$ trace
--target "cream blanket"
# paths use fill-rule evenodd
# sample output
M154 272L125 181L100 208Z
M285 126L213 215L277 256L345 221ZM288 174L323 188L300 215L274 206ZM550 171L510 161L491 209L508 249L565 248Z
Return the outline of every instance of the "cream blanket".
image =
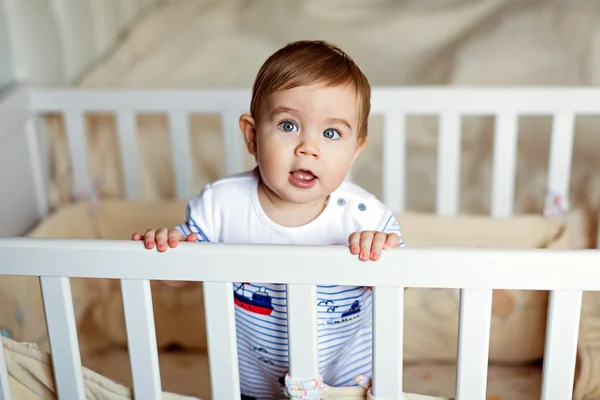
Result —
M9 381L9 385L12 397L17 400L44 400L57 399L56 384L53 374L53 365L49 353L41 351L36 345L28 343L20 343L2 337L3 352L5 357ZM134 400L132 389L117 383L82 366L82 372L86 399L95 400ZM367 396L365 388L329 388L319 400L365 400ZM427 396L416 394L406 394L406 400L451 400L447 398ZM165 392L163 392L161 398L165 400L191 400L196 398Z

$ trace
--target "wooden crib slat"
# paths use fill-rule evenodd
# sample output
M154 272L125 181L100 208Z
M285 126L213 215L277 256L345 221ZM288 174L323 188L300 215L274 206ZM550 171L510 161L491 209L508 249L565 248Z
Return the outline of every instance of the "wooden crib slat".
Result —
M188 200L190 193L190 189L192 186L192 162L190 149L189 124L188 116L186 112L177 110L169 112L169 127L171 143L171 151L175 177L177 198L180 200Z
M504 112L496 115L495 128L494 149L491 204L491 216L496 217L506 217L512 215L514 206L514 194L518 131L518 121L517 114L510 112Z
M136 200L140 198L141 193L140 180L141 182L140 165L137 135L136 117L134 113L129 111L119 111L117 114L117 121L119 140L119 146L127 199L132 200Z
M58 397L66 399L85 399L80 353L69 278L61 277L40 277L41 292L43 301L52 359Z
M91 194L92 190L91 183L89 177L87 155L88 151L87 146L87 133L85 127L84 113L78 110L70 110L64 112L64 120L69 152L71 160L73 177L73 188L75 196L85 195L86 196Z
M7 370L5 357L4 352L4 347L0 342L0 400L11 400L11 393L9 383Z
M225 156L225 170L227 175L239 173L244 170L244 163L242 141L242 137L239 126L239 119L240 113L228 112L223 113L221 116L224 148Z
M574 114L571 112L557 112L554 116L550 148L548 178L549 190L553 191L562 196L568 200L571 169L573 141L574 137Z
M404 289L393 287L374 287L373 319L373 394L376 398L395 399L403 399L403 343L404 301Z
M447 216L457 215L459 209L460 177L461 126L461 118L460 114L453 112L444 112L440 117L438 149L437 160L436 210L438 215Z
M287 306L288 328L290 373L291 379L300 380L307 380L319 377L318 358L318 323L317 300L317 289L316 285L297 285L287 285Z
M486 399L487 378L489 351L489 342L492 299L492 289L462 289L460 297L459 329L456 389L456 398L460 400Z
M212 399L240 400L239 372L236 333L235 314L232 283L226 282L204 282L203 284L206 325L211 382Z
M383 150L382 175L383 182L382 186L384 203L395 212L401 212L405 210L406 202L405 194L406 188L406 118L404 114L394 113L389 113L384 116L383 135Z
M151 399L160 400L162 396L161 381L159 367L154 318L151 293L150 280L130 280L122 279L121 286L126 327L134 394L136 399Z
M573 394L574 379L582 299L582 291L551 291L549 299L544 358L543 366L542 395L542 400L548 400L571 399Z

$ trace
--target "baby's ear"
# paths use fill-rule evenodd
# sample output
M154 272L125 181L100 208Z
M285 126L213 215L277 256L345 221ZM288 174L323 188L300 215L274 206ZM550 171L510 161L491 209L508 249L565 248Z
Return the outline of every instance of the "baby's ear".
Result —
M244 138L248 152L255 157L257 153L256 138L256 130L255 121L253 117L248 114L243 114L239 120L240 129Z

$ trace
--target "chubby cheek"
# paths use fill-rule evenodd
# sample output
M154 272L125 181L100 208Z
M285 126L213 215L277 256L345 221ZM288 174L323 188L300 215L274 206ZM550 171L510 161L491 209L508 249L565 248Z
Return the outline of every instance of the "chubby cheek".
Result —
M343 151L333 152L325 157L322 157L323 166L325 167L328 172L327 174L332 184L340 184L345 179L348 172L351 166L354 154L352 150L348 151Z
M260 146L259 144L258 149L257 160L261 170L261 173L266 180L270 182L278 179L277 177L282 175L282 173L288 166L285 160L285 156L280 149L274 146Z

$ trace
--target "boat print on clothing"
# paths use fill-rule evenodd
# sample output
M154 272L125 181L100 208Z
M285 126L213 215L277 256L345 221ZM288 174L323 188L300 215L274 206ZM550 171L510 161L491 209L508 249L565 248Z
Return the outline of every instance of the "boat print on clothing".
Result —
M340 318L333 318L326 321L328 325L341 323L353 320L359 317L359 315L361 308L359 300L355 300L348 309L341 314ZM322 306L327 306L327 313L334 313L339 306L336 306L333 301L329 300L325 301L322 301L317 305Z
M245 296L245 285L249 284L249 282L242 282L234 291L234 302L238 307L257 314L264 315L270 315L274 309L272 305L272 300L265 287L260 287L256 292L251 293L252 297Z

